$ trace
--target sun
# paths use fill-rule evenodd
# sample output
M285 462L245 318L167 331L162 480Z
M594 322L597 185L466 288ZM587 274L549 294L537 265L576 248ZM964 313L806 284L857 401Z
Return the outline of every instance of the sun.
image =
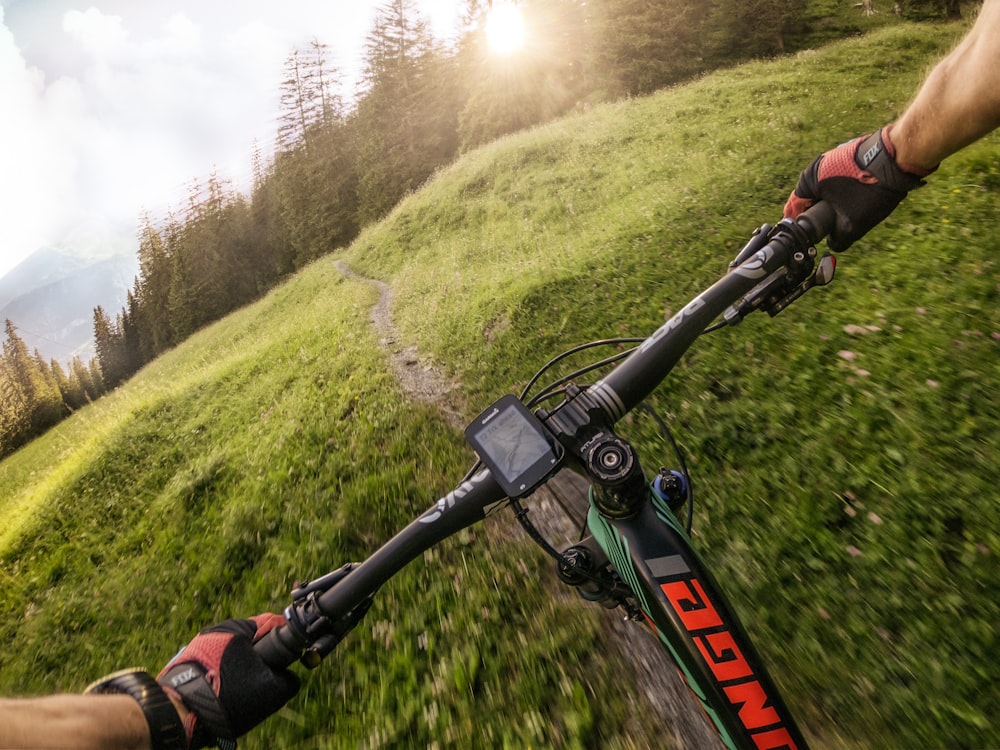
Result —
M488 13L485 26L486 38L491 49L500 54L512 54L524 46L526 34L523 15L520 9L512 2L504 0L496 0Z

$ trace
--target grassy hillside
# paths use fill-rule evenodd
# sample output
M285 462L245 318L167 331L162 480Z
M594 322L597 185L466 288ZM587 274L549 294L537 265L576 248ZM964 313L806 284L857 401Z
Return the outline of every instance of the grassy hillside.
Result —
M1000 444L997 236L1000 141L993 137L950 161L888 221L842 258L835 285L811 294L776 320L752 320L703 340L657 397L690 456L698 499L695 536L753 633L811 740L819 747L986 747L1000 744L1000 671L996 664L1000 593L996 445ZM291 582L361 557L454 484L470 461L459 435L429 409L406 403L367 324L374 291L342 277L325 258L255 305L213 326L0 466L2 584L0 694L79 689L95 676L134 662L157 667L200 626L221 617L283 607ZM476 151L441 174L342 255L357 270L392 282L399 329L463 384L470 410L519 385L551 354L594 336L647 333L720 272L754 225L775 219L799 169L819 150L885 122L903 107L929 63L962 29L902 27L782 61L744 66L644 100L599 108ZM523 541L505 541L494 523L440 547L385 588L365 623L307 683L303 696L247 739L242 747L643 747L670 733L633 713L604 654L596 612L545 593L553 578L546 563Z

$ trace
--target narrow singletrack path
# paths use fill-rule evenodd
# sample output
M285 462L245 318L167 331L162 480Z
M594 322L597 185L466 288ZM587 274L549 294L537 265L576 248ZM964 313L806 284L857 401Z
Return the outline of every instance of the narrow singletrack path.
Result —
M638 704L631 709L638 714L659 717L663 727L655 737L636 737L636 748L675 748L686 750L718 750L723 744L672 662L650 632L634 623L625 622L617 610L605 612L604 629L616 660L630 666L632 674L623 678L622 694L636 697ZM462 431L468 422L459 385L449 380L413 346L404 346L391 316L392 288L384 282L355 274L344 262L337 260L334 266L346 277L373 284L379 291L379 300L371 310L371 321L392 368L403 389L412 400L437 407L451 427ZM531 520L557 548L573 543L579 536L589 505L587 480L572 471L565 469L527 500ZM561 584L554 594L563 597L574 593ZM513 538L514 534L509 530L506 537Z
M344 262L337 260L334 267L346 277L362 280L375 286L379 291L379 299L371 311L371 322L380 339L379 343L387 354L394 374L409 397L415 401L432 405L438 408L451 426L457 429L463 429L466 422L463 414L455 404L462 399L457 384L451 382L432 364L419 354L415 346L404 346L400 344L401 338L391 318L392 288L383 281L361 276L353 272Z

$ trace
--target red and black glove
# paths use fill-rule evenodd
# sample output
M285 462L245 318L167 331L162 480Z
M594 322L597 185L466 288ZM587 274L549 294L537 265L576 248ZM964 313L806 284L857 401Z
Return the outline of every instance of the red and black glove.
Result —
M286 623L283 615L263 614L250 619L231 619L201 631L158 675L157 680L166 691L176 693L191 712L184 727L190 750L207 747L235 748L235 739L247 732L283 706L299 689L299 677L287 670L273 670L254 652L253 644L275 627Z
M836 211L835 226L828 240L831 249L841 251L846 249L889 215L906 196L909 191L924 184L922 178L931 172L897 164L891 136L892 124L874 133L852 140L824 153L802 172L795 188L784 207L784 218L794 219L818 200L829 202Z

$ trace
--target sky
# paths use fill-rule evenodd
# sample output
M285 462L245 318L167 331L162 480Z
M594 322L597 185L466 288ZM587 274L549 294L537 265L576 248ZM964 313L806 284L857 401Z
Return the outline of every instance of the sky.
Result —
M213 172L245 189L255 140L268 155L275 136L280 82L286 57L295 47L305 48L313 37L326 44L351 93L365 40L380 0L55 0L0 0L0 278L38 248L53 247L99 257L115 252L135 254L139 218L145 211L155 218L182 204L193 179L204 181ZM443 38L455 35L463 0L416 0L433 32Z

